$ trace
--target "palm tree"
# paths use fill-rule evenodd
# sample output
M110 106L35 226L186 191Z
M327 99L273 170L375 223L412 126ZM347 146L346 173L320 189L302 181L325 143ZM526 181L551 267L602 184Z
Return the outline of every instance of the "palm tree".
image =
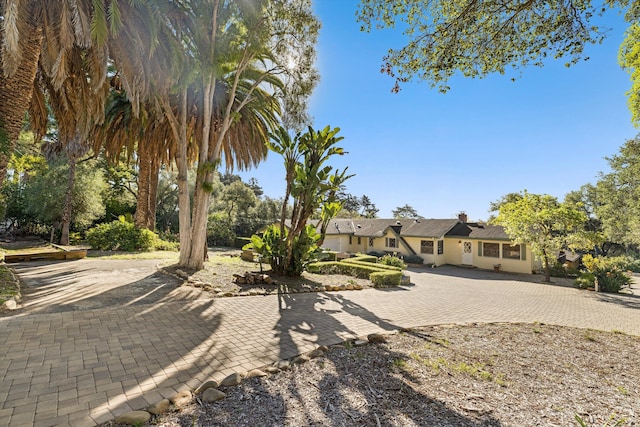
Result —
M0 3L0 76L0 185L4 179L8 159L12 152L26 112L32 100L37 71L48 78L52 87L57 91L61 89L68 77L73 73L75 61L82 59L84 68L90 75L89 85L94 92L87 100L95 101L97 105L102 103L98 89L103 83L106 76L107 52L105 44L99 41L107 30L105 14L95 14L93 7L97 3L89 0L59 1L36 0L30 1L7 0ZM111 7L117 8L117 1L111 1Z

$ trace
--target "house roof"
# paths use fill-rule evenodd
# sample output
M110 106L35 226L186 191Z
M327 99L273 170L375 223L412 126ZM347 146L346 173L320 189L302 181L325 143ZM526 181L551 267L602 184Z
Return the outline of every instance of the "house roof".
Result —
M396 230L400 230L399 234L406 237L429 237L438 238L442 237L454 226L460 222L456 219L421 219L417 220L411 219L367 219L363 218L355 219L343 219L337 218L331 220L327 229L327 235L350 234L355 236L370 237L382 237L390 227Z
M326 235L350 235L358 237L381 237L385 235L390 227L402 237L440 238L447 237L462 237L470 239L487 240L510 240L503 227L495 225L489 225L482 223L464 223L457 219L379 219L355 218L357 219L335 218L330 221L326 231ZM311 224L318 225L320 221L312 220ZM287 226L290 224L287 219Z
M494 225L489 225L482 223L458 223L446 236L464 237L472 239L499 240L511 240L502 226Z
M401 234L404 236L413 237L426 237L439 238L444 236L453 228L460 223L458 219L420 219L416 220L401 220L402 226Z

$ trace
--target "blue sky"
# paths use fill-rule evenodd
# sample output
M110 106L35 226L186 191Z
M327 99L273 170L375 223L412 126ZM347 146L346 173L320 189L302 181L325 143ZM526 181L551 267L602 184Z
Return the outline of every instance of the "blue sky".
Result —
M562 199L566 193L596 180L599 172L608 170L605 156L614 155L623 143L638 133L631 123L625 95L630 85L629 76L617 65L617 54L626 24L616 12L608 13L604 22L614 30L603 44L586 48L590 60L566 69L561 61L550 62L542 68L532 67L524 70L521 77L513 83L509 77L497 75L482 79L453 78L450 82L451 90L445 95L423 83L405 84L399 94L392 94L393 79L379 72L383 56L389 48L403 46L402 32L389 30L362 33L355 17L358 0L314 0L314 9L322 23L318 49L318 64L321 80L312 98L310 111L317 129L328 125L341 127L342 145L350 153L332 164L339 167L349 166L349 172L357 174L347 182L347 191L357 196L365 194L379 207L379 217L391 217L391 210L405 204L411 205L423 216L429 218L451 218L464 210L471 220L487 219L489 203L510 192L547 193ZM284 172L281 159L272 153L258 168L240 174L245 178L256 177L268 196L281 197L284 192Z

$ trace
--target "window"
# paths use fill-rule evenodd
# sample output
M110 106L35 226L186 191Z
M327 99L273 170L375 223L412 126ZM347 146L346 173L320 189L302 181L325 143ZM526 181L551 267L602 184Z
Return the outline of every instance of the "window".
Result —
M437 243L437 251L438 255L442 255L444 251L444 242L443 240L439 240Z
M502 257L506 259L511 259L520 260L521 258L521 246L517 245L503 244L502 247Z
M395 238L387 238L385 239L386 245L386 247L391 248L397 248L397 242Z
M352 236L349 236L349 245L352 245Z
M374 238L369 238L369 247L373 247L374 245Z
M360 245L361 245L361 237L358 237L357 240L357 244Z
M483 252L483 256L488 257L500 258L500 244L498 243L489 243L483 242L485 243L482 243L483 248L482 251Z
M434 242L429 240L421 240L421 253L426 254L433 254L434 252Z

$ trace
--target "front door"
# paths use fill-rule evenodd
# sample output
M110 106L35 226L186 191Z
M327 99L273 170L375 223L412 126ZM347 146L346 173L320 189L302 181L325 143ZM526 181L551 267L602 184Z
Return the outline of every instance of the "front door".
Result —
M465 265L473 265L472 241L463 241L462 244L462 264Z

